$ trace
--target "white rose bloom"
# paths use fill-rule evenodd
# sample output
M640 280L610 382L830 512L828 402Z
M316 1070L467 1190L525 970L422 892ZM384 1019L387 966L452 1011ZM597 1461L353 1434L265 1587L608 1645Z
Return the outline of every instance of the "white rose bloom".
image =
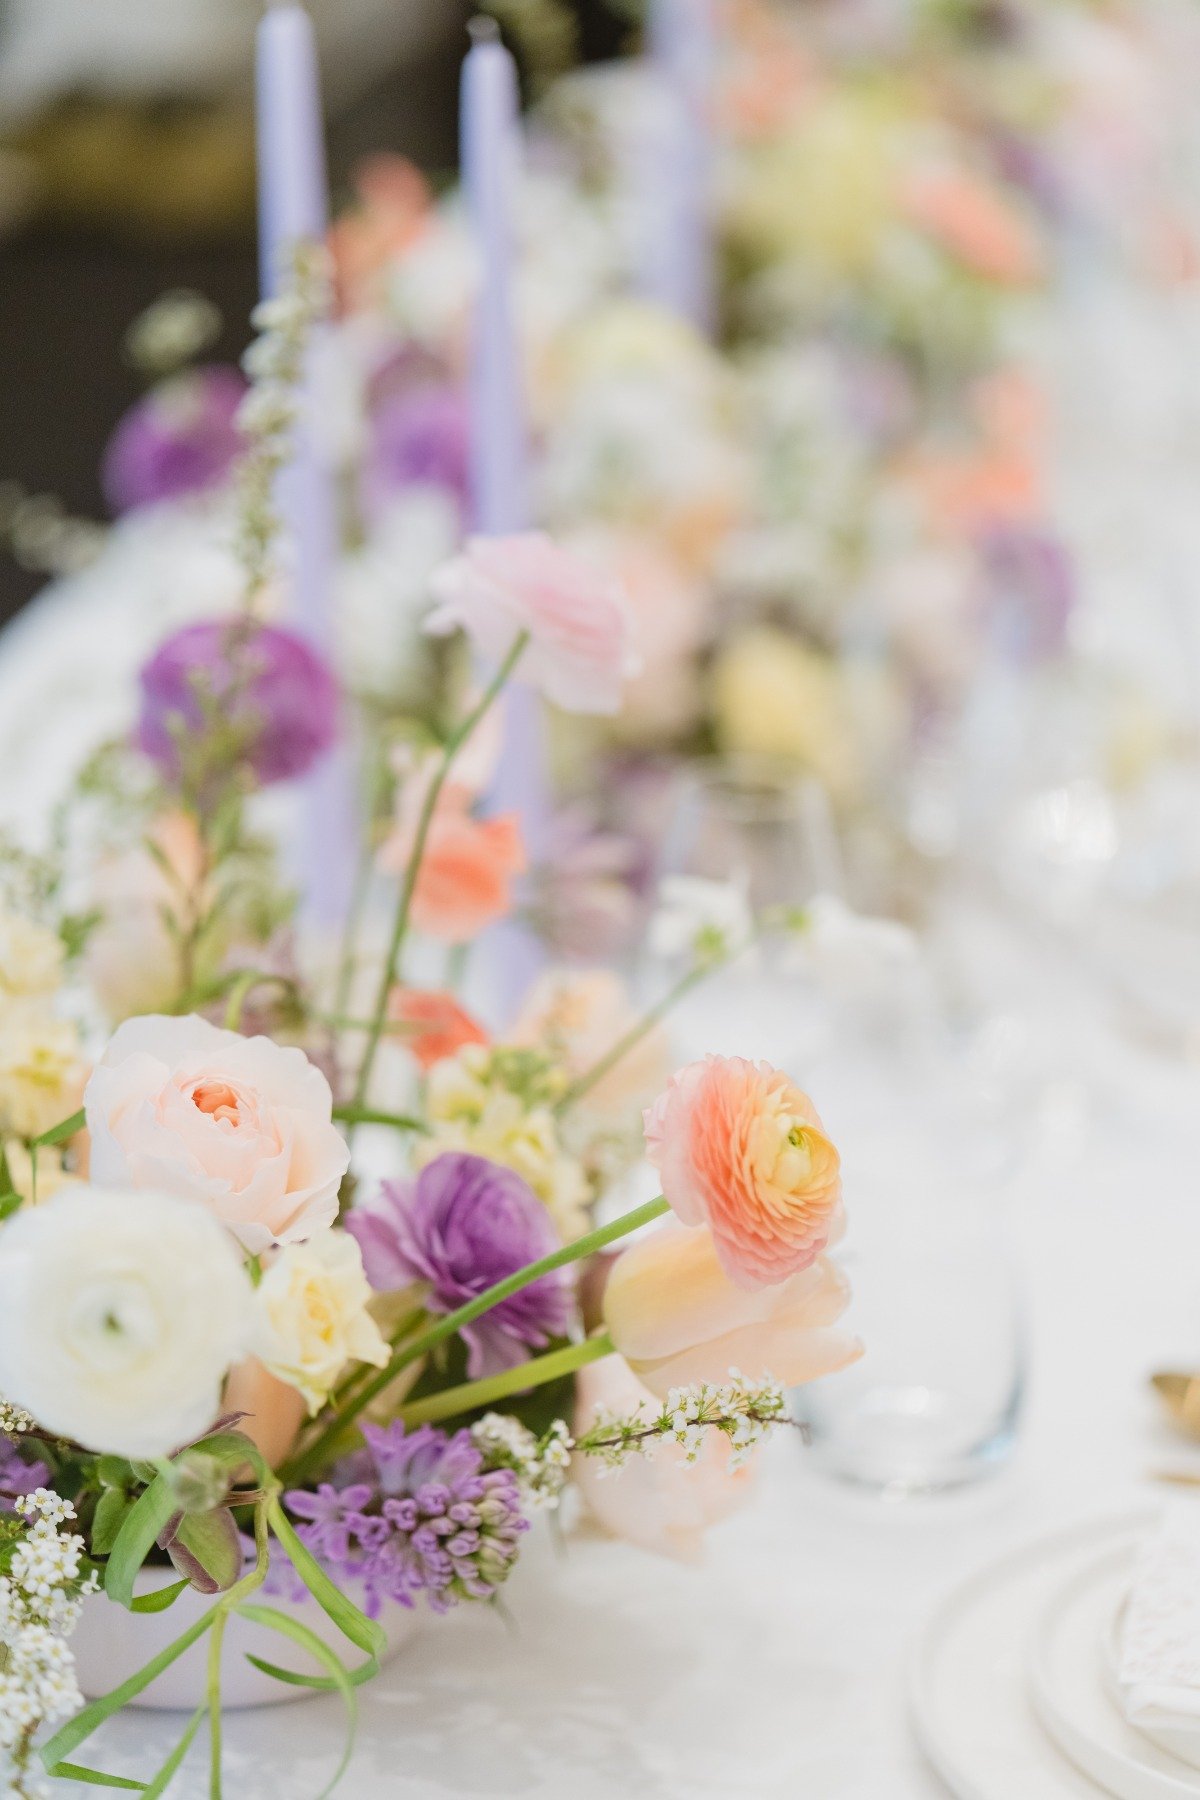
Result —
M0 915L0 993L11 996L51 994L60 986L65 952L62 941L55 932L15 912L3 911Z
M253 1255L276 1244L301 1241L334 1223L339 1187L349 1161L347 1142L332 1122L332 1096L328 1081L299 1049L221 1029L201 1018L152 1015L129 1020L117 1028L87 1085L83 1098L92 1142L90 1172L98 1183L169 1192L205 1203Z
M269 1265L255 1294L257 1321L254 1350L270 1373L301 1392L311 1412L317 1412L349 1361L359 1361L382 1367L389 1361L389 1348L367 1308L373 1293L364 1273L361 1251L356 1241L341 1230L330 1230L305 1245L286 1246Z
M222 1378L249 1345L254 1294L231 1239L204 1208L164 1194L100 1190L89 1185L62 1193L43 1206L22 1212L0 1232L0 1393L29 1411L43 1427L95 1450L133 1458L157 1457L201 1434L219 1414Z

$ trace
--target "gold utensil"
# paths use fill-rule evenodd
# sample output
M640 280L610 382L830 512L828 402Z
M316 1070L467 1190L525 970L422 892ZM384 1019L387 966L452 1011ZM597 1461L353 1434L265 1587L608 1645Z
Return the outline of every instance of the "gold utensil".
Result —
M1191 1437L1200 1438L1200 1373L1190 1373L1163 1371L1151 1375L1151 1384L1162 1399L1176 1427Z

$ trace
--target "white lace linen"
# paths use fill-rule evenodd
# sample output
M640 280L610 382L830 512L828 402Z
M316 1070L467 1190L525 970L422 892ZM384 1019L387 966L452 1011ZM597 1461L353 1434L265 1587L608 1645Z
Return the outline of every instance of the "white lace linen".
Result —
M1143 1728L1182 1727L1200 1730L1200 1505L1182 1499L1169 1506L1156 1533L1142 1546L1123 1625L1118 1678L1128 1721Z

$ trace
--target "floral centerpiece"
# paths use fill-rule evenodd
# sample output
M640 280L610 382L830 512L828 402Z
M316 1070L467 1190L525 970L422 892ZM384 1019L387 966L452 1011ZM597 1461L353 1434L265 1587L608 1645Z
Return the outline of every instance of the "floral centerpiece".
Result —
M471 963L506 954L487 934L523 905L521 820L487 811L491 726L515 672L561 709L610 713L636 661L625 598L611 577L539 535L471 542L436 575L429 630L470 641L478 662L448 675L459 702L425 737L399 737L366 710L354 722L372 779L357 901L338 946L297 931L279 865L274 790L305 776L348 728L346 695L308 642L261 611L278 582L270 483L286 456L301 349L323 302L320 259L302 251L293 287L261 312L237 483L241 610L173 633L144 664L139 718L94 758L37 854L6 845L0 867L0 1731L8 1793L38 1794L51 1776L161 1792L206 1724L214 1795L221 1791L222 1654L233 1621L249 1622L307 1657L309 1673L257 1656L267 1677L340 1693L348 1708L386 1650L388 1611L492 1600L509 1577L532 1517L574 1480L599 1516L641 1542L692 1555L699 1525L737 1499L745 1456L788 1415L784 1391L858 1354L838 1323L848 1292L827 1252L841 1226L839 1158L810 1099L776 1069L714 1055L670 1075L660 1023L672 995L638 1018L611 974L541 971L513 1015L486 1029L471 1002ZM145 1784L77 1761L90 1735L203 1640L208 1677L171 1757ZM83 1705L68 1643L83 1606L163 1613L187 1596L208 1601L141 1668ZM675 895L670 925L686 954L679 992L745 949L758 926L698 891ZM644 1150L662 1191L613 1217L608 1191ZM705 1480L674 1521L661 1503L698 1463ZM635 1480L652 1451L660 1460L656 1514ZM341 1655L311 1621L322 1614L340 1633Z

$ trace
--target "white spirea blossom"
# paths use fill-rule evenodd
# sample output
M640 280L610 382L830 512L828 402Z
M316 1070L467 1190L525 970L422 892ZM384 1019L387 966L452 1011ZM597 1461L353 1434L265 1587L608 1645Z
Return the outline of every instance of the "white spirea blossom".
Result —
M471 1426L471 1437L490 1467L509 1468L516 1474L523 1502L529 1510L550 1510L558 1505L569 1471L573 1441L564 1420L555 1420L540 1439L515 1416L490 1412Z
M218 1414L222 1377L249 1345L254 1293L229 1235L202 1206L162 1194L103 1190L81 1184L33 1210L24 1210L0 1232L0 1390L48 1429L92 1449L140 1459L161 1455L202 1432Z
M659 1412L650 1412L644 1405L622 1415L598 1406L591 1429L579 1436L575 1448L583 1455L598 1459L610 1469L619 1469L632 1455L651 1456L658 1443L678 1444L689 1464L697 1463L708 1432L719 1431L731 1445L730 1470L740 1467L774 1427L787 1421L786 1397L780 1384L767 1375L751 1382L738 1370L731 1367L728 1382L718 1385L704 1383L670 1389Z
M755 924L742 884L683 875L665 876L659 886L658 906L650 926L650 944L653 954L668 959L689 956L701 964L724 960L746 947L752 938Z
M83 1704L66 1638L77 1622L83 1599L99 1586L95 1572L81 1576L85 1547L81 1535L59 1530L75 1518L74 1506L49 1490L41 1488L15 1501L7 1525L19 1533L11 1555L10 1574L0 1577L0 1772L6 1783L3 1792L29 1800L43 1792L33 1739L41 1726L74 1713Z

